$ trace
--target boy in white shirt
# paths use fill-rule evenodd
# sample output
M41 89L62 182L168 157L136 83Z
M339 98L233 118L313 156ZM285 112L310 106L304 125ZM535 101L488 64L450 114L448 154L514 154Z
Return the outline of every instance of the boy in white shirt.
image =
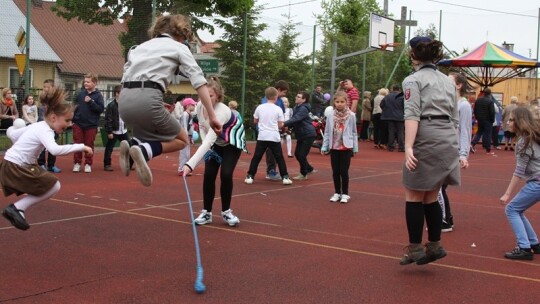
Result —
M245 181L246 184L252 184L259 164L266 150L270 149L274 155L279 168L283 184L288 185L292 184L292 182L289 178L285 161L283 155L281 145L281 139L279 131L283 126L284 120L283 112L280 107L275 104L277 99L278 91L274 87L270 87L265 90L265 95L268 102L260 105L256 109L254 115L254 123L258 125L259 131L255 150Z

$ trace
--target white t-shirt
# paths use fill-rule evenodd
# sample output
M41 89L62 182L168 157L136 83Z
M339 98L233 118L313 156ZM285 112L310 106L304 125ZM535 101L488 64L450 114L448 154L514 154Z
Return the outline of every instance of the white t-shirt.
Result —
M44 148L50 153L57 156L64 155L74 152L84 151L84 144L58 145L54 139L54 132L49 126L46 121L41 121L16 130L12 127L7 130L7 135L13 143L12 147L7 150L4 159L9 161L18 165L26 165L35 164L39 155Z
M254 115L253 115L255 119L258 119L258 136L257 140L262 141L267 141L280 142L281 140L279 132L278 122L284 122L284 115L282 109L278 106L272 103L266 103L258 106L255 111Z

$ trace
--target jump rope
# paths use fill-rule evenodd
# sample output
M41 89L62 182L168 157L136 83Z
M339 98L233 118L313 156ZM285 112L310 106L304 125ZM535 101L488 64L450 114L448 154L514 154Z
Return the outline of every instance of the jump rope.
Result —
M197 263L197 274L194 286L196 293L201 294L206 291L206 287L203 282L203 269L201 260L199 244L196 226L194 217L193 212L192 204L185 174L184 173L183 179L187 196L191 220L194 238L195 247Z

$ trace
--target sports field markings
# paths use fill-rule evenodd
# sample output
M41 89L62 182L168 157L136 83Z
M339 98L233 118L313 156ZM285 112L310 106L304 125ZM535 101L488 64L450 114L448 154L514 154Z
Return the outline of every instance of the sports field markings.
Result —
M111 212L102 213L96 214L83 216L73 217L61 219L53 220L38 222L31 222L32 226L39 225L41 225L53 223L64 222L83 219L89 218L98 217L117 214L119 212L113 211ZM7 226L9 227L1 227L0 230L12 229L16 229L12 226Z
M240 234L262 238L315 247L357 254L394 260L400 260L401 257L392 256L347 248L322 244L282 237L228 228L215 226L201 226L207 229L212 229L219 230L224 232ZM468 272L500 277L540 283L540 279L514 275L503 273L470 268L459 266L450 265L438 263L430 263L434 267L438 267ZM102 215L119 213L154 219L191 225L193 223L184 221L145 214L135 213L137 212L118 210L106 207L94 206L65 200L53 199L52 200L68 204L91 208L112 211L108 213L104 213ZM534 266L537 264L529 263L525 263L529 266ZM65 219L63 220L49 221L52 222L68 220L73 220L71 219ZM94 217L99 215L86 216L89 217Z

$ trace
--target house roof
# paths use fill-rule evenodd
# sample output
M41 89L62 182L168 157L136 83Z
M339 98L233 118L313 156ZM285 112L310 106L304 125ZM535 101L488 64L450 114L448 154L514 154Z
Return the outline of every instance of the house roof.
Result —
M26 32L26 16L20 11L12 0L0 0L0 5L2 8L0 11L0 28L2 29L0 32L0 57L9 58L14 58L14 54L20 54L20 51L15 41L15 38L21 26ZM31 49L30 54L30 59L33 60L55 62L62 62L59 56L39 33L34 26L31 26L30 31L30 45Z
M59 56L62 62L58 66L62 73L83 75L89 73L96 73L99 77L116 78L122 78L124 59L122 53L122 47L119 41L119 36L124 30L124 26L117 20L110 26L95 24L89 25L75 19L68 21L56 15L51 9L55 2L43 1L42 8L33 7L31 13L31 22L36 29ZM22 13L26 15L26 0L13 0ZM2 2L12 0L0 0Z

